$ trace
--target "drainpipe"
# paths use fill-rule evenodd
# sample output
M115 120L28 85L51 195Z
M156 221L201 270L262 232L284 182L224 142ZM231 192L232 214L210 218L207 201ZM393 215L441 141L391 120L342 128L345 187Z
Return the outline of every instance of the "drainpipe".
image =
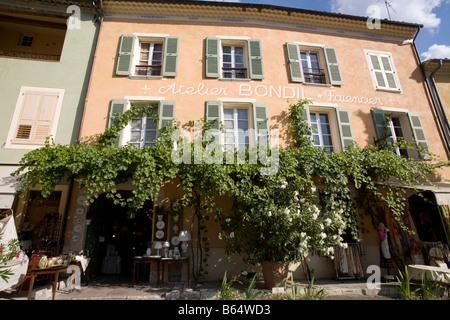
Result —
M416 47L415 40L421 27L419 27L414 37L412 42L414 51L417 59L421 67L422 72L425 78L425 82L433 104L434 110L438 119L444 139L445 140L447 157L450 157L450 132L449 123L447 118L437 91L433 77L434 74L439 70L442 65L442 59L439 60L439 66L428 76L422 64Z
M90 69L90 73L89 77L85 96L85 100L78 132L78 137L77 142L78 144L81 138L81 129L83 126L85 114L85 110L87 102L87 98L89 94L92 79L93 71L96 60L97 53L98 47L98 40L100 37L101 30L103 18L103 9L102 0L99 1L100 11L98 9L95 3L95 1L91 1L94 8L97 13L97 17L96 22L98 22L98 29L97 38L95 44L94 52L92 61Z
M439 63L438 67L434 70L427 76L424 67L421 67L426 79L426 83L432 99L433 104L441 129L443 133L447 148L446 147L447 154L449 157L450 149L450 129L448 119L445 113L442 103L440 99L434 79L434 75L442 66L442 59L438 59Z

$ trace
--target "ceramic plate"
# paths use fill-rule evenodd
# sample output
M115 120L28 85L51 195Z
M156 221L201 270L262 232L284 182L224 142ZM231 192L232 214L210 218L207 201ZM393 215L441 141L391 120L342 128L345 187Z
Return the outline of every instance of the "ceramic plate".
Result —
M178 236L173 236L171 239L171 241L172 245L176 246L180 243L179 242Z
M155 237L158 239L162 239L164 236L164 231L160 230L158 230L157 232L156 230Z
M159 229L163 229L165 225L164 221L157 221L156 224L156 228Z

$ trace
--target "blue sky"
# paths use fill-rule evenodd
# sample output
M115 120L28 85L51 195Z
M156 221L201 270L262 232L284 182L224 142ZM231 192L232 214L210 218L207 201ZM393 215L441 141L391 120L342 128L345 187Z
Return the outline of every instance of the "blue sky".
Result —
M450 58L450 0L387 0L391 20L416 23L423 25L416 40L416 46L418 50L422 61L432 58ZM372 11L367 12L370 6L376 6L382 19L388 18L388 12L386 7L385 0L280 0L214 0L222 2L233 2L265 4L296 8L333 12L362 16L370 16Z

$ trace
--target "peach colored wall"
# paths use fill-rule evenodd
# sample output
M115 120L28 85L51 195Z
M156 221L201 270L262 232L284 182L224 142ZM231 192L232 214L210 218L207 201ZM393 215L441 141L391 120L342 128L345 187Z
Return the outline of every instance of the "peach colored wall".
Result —
M266 88L275 87L286 87L287 93L298 92L301 97L294 97L293 101L303 97L313 99L313 103L328 104L349 108L355 140L361 147L373 142L375 131L370 110L379 107L401 108L420 114L431 151L444 157L446 156L423 81L424 80L411 43L390 42L377 40L320 33L307 33L296 30L268 27L254 26L182 23L174 22L119 22L106 20L102 26L82 128L81 137L104 132L107 124L111 99L122 99L127 96L143 96L162 97L166 100L176 100L176 119L183 124L191 120L204 119L205 101L216 100L218 96L186 95L174 94L170 92L161 93L159 89L173 84L196 88L200 82L208 88L225 88L229 96L220 95L219 98L233 98L254 99L268 104L270 127L283 130L283 125L278 120L289 104L286 97L279 98L275 95L263 97ZM180 37L178 74L175 78L149 79L131 79L125 76L116 76L115 71L120 35L134 33L166 34ZM204 38L216 36L227 36L248 37L261 40L265 76L265 80L243 81L230 81L204 78ZM285 47L285 42L302 42L320 44L336 48L337 54L344 83L342 86L318 85L307 85L290 82ZM391 52L398 75L402 93L375 91L363 49ZM208 227L213 255L217 255L217 262L227 260L223 253L223 243L215 236L220 231L217 225L212 224ZM375 100L377 104L361 104L350 102L329 101L327 90L333 90L335 96L365 97ZM372 257L369 263L378 263L378 242L372 233L368 236L367 253ZM185 212L185 227L189 227L192 217L192 212ZM240 94L240 88L251 89L253 95L247 96ZM325 262L330 276L334 271L330 262ZM222 269L218 269L214 277L220 278L223 273ZM146 86L151 89L146 92L142 89ZM248 94L247 89L241 93Z
M287 108L289 100L285 97L279 98L275 93L263 97L267 88L286 87L287 96L294 92L301 97L311 98L318 103L332 103L338 106L349 107L355 139L360 146L372 143L375 135L370 109L381 106L407 109L411 112L419 112L421 116L431 151L444 156L442 142L437 130L419 66L416 61L411 44L320 33L307 33L296 30L257 26L202 24L171 22L160 22L105 21L102 26L91 85L87 102L81 135L86 136L103 132L107 123L110 101L128 96L152 96L163 97L167 100L176 100L176 119L182 123L204 118L204 101L209 100L217 100L217 96L195 95L174 95L170 91L162 94L159 89L175 83L177 87L197 87L200 82L209 88L225 88L229 96L220 95L224 98L252 98L259 102L268 103L270 124L271 128L283 129L277 119ZM125 76L115 76L118 46L121 35L135 33L167 34L180 37L178 74L175 78L151 79L130 79ZM248 37L261 40L265 76L265 80L243 81L230 81L204 78L204 38L219 36L229 36ZM294 41L319 44L336 48L344 84L340 86L297 84L290 82L284 43ZM399 77L402 93L382 92L374 89L365 55L364 48L392 53L394 63ZM353 96L372 98L378 102L374 105L342 102L331 101L328 90L333 90L333 95L342 97ZM146 85L150 90L145 93L143 89ZM298 96L291 100L297 100Z

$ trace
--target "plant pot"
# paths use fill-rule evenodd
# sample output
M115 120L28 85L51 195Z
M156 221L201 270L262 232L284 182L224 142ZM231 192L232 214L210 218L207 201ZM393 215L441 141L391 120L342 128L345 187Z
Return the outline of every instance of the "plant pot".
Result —
M276 262L264 261L261 265L266 289L270 290L274 287L279 287L284 279L285 280L288 276L289 270L289 262Z

